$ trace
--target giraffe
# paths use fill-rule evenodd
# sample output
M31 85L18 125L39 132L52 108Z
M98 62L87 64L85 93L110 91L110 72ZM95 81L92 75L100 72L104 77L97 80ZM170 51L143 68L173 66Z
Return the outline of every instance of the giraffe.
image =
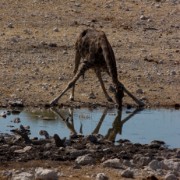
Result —
M75 100L74 99L75 84L80 77L83 76L88 69L93 69L99 81L105 96L108 101L113 102L112 98L109 96L105 88L104 83L102 79L101 72L103 71L107 72L110 77L112 78L112 82L114 86L115 93L115 99L118 106L118 109L121 109L122 105L122 101L124 94L124 92L128 94L138 105L139 106L144 106L144 103L140 101L128 91L125 87L118 79L117 69L115 57L113 50L104 32L102 31L97 30L93 29L86 29L81 32L76 42L75 47L76 51L75 58L74 76L72 80L68 83L67 87L62 91L60 95L55 98L50 104L52 106L57 104L59 100L68 90L72 88L72 92L70 98L71 100ZM80 66L81 59L82 57L83 61Z

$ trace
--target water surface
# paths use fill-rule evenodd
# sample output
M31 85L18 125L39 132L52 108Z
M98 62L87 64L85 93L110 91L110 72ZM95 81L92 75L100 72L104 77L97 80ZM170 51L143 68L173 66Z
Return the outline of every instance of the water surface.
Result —
M61 137L68 137L72 133L80 133L85 135L94 134L100 134L104 135L107 139L115 141L122 139L128 139L135 143L143 143L141 144L149 143L153 140L160 140L165 142L168 146L172 148L176 147L180 148L180 111L171 109L149 109L140 111L133 109L129 110L125 109L121 112L120 112L115 109L107 110L109 109L92 109L94 110L83 108L85 109L64 109L42 110L38 109L30 110L24 110L17 114L9 114L6 118L0 117L0 133L11 133L10 130L19 127L21 123L24 126L30 126L31 133L31 137L40 137L39 132L41 130L46 130L51 135L57 134ZM14 119L19 117L21 121L20 123L13 123ZM7 110L1 109L0 113Z

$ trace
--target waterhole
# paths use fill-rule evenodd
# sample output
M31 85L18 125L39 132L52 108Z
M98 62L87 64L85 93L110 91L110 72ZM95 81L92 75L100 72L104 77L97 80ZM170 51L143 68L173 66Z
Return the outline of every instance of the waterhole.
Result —
M86 108L78 109L73 109L69 108L63 109L54 108L52 109L33 109L13 110L0 109L0 133L6 133L10 134L12 129L19 128L21 124L26 127L26 126L30 126L31 137L45 138L39 135L39 130L46 130L50 136L57 134L62 138L67 137L68 139L70 135L75 133L80 134L86 135L93 134L100 134L104 136L108 140L117 142L122 139L127 139L134 143L148 144L154 140L160 140L165 142L168 147L173 148L180 148L180 111L172 109L144 109L146 110L130 109L131 110L123 109L121 113L115 109L108 109L104 108L96 109L90 109Z

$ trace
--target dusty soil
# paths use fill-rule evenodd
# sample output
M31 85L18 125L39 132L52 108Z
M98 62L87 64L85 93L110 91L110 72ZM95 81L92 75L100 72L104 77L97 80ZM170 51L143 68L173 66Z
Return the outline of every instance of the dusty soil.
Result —
M150 1L144 0L113 1L93 0L66 1L50 0L35 0L31 1L25 0L1 0L0 5L0 63L1 67L0 76L0 106L8 106L9 101L21 100L25 106L43 106L48 103L53 99L62 91L73 76L74 56L74 46L78 33L87 28L94 28L102 30L105 32L114 50L117 62L119 79L134 95L145 102L147 106L179 106L180 94L180 62L179 57L180 51L179 46L180 10L180 6L177 1L169 0L154 0ZM59 104L83 105L87 104L111 105L105 99L98 81L93 72L89 71L85 75L85 79L80 79L77 84L74 103L69 101L69 92L60 100ZM104 81L105 79L107 90L112 83L111 79L106 73L103 77ZM132 100L125 96L123 104L135 104ZM95 95L97 99L88 99L89 95L92 91ZM113 170L107 170L114 174Z
M0 40L0 56L1 71L0 79L1 83L0 90L0 105L7 105L8 101L16 99L22 100L25 105L36 106L42 105L48 103L58 95L64 88L73 76L74 54L74 46L78 33L87 28L96 28L104 31L113 47L117 61L118 73L120 81L136 96L145 101L147 106L169 106L179 104L180 95L179 66L180 68L179 53L179 25L180 21L179 6L178 2L168 1L163 0L158 2L156 1L97 1L70 1L44 0L35 0L31 2L25 0L5 1L0 2L1 11L0 24L1 29ZM85 80L78 80L74 104L81 104L84 102L103 104L107 104L98 81L93 72L89 71L85 76ZM69 93L63 97L59 103L69 104ZM111 78L105 74L104 79L108 88L111 83ZM87 98L92 90L95 95L96 99ZM133 103L131 99L124 97L124 103Z

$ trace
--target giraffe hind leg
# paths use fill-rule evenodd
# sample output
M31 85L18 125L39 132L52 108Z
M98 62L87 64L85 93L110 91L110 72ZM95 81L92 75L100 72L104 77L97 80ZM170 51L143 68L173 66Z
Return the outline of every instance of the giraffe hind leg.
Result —
M112 98L109 96L105 88L104 83L102 79L101 72L99 70L95 70L95 72L101 85L103 91L106 98L109 102L113 102Z

